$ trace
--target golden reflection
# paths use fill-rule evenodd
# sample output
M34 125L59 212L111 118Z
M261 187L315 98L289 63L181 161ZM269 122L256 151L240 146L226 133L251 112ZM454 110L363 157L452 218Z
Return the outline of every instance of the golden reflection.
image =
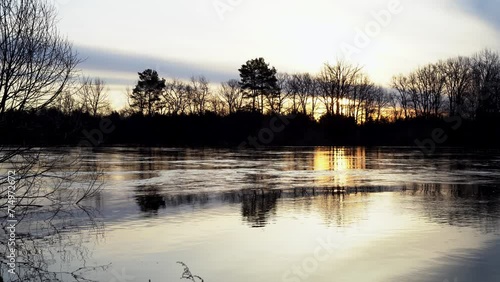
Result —
M331 148L316 148L314 154L314 170L323 172L317 177L316 182L320 184L337 187L355 186L352 175L355 170L361 170L366 169L366 149L362 147L351 148L349 147L335 147Z

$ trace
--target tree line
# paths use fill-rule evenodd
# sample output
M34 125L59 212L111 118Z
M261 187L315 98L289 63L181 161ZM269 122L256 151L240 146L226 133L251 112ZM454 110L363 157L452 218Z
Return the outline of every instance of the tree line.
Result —
M155 70L148 69L138 74L139 78L135 87L127 92L129 106L119 114L126 116L141 114L146 116L201 115L209 113L222 117L244 111L278 115L301 114L318 120L321 116L341 116L353 119L356 124L374 121L395 121L401 119L424 118L439 118L454 116L474 120L498 115L500 110L500 61L498 52L484 50L470 56L459 56L421 66L405 74L395 75L389 85L382 86L373 82L360 66L341 60L331 63L325 63L317 73L290 73L279 72L262 58L251 59L241 66L238 79L232 79L215 86L204 76L194 76L187 80L161 78ZM65 114L76 112L97 116L109 115L113 112L106 82L99 78L82 78L76 69L81 60L69 41L53 30L56 25L56 13L52 5L40 9L42 1L29 2L16 5L14 0L1 2L2 12L0 30L2 37L0 41L0 119L9 111L27 112L50 108L56 109Z
M389 92L382 87L376 85L362 71L361 67L352 65L344 61L339 61L335 64L326 63L320 74L300 73L291 74L285 73L279 73L262 58L247 61L239 70L241 79L233 79L221 83L217 88L211 87L210 83L204 76L194 77L187 81L160 78L155 70L147 69L139 74L139 81L132 91L128 90L129 106L129 113L139 113L147 116L162 115L202 115L208 112L223 116L243 111L265 114L288 114L295 113L309 116L314 119L322 114L331 115L342 115L354 118L357 121L380 120L384 117L383 112L384 107L388 104Z
M482 116L498 115L500 108L500 62L498 53L490 50L484 50L469 57L460 56L421 66L408 73L394 76L390 85L384 87L373 82L360 66L340 60L332 64L326 62L318 74L302 73L280 73L261 58L250 60L239 69L241 79L232 79L214 88L204 76L193 77L188 81L160 78L156 71L149 69L139 74L139 80L135 88L128 93L130 107L128 113L140 113L148 116L159 115L202 115L208 112L223 116L242 111L258 112L264 114L284 114L297 113L317 118L323 115L333 115L351 118L357 123L372 121L395 121L399 119L424 118L439 118L456 115L473 120Z
M409 145L420 134L428 137L429 132L415 133L424 127L412 121L427 120L426 127L431 128L437 126L434 121L442 121L448 117L459 117L465 121L479 121L473 126L464 126L460 138L466 135L466 129L479 128L496 133L494 121L499 119L500 103L499 99L500 65L499 54L491 50L484 50L470 56L461 56L440 61L418 67L408 73L395 75L389 85L379 85L373 82L360 66L341 60L325 64L315 73L281 73L262 58L250 59L239 68L239 77L215 85L202 75L185 80L161 77L156 70L148 69L139 73L136 85L127 91L128 107L118 113L112 109L107 85L103 79L83 77L76 69L81 60L70 42L58 34L56 26L56 10L43 0L29 1L1 0L0 51L0 127L11 134L2 134L0 144L23 144L32 140L45 140L47 144L76 143L83 129L99 128L98 120L104 117L113 119L117 129L112 143L142 142L125 130L121 132L119 127L134 128L139 131L149 128L153 133L142 133L149 139L163 139L158 143L181 145L200 138L200 134L212 135L216 131L221 140L211 140L210 144L233 145L267 125L272 116L294 115L299 116L287 130L294 132L289 143L283 141L279 144L330 144L333 139L345 144L380 138L381 128L393 128L386 135L392 138L381 143L391 143L393 138ZM187 137L176 140L159 137L166 132L182 132L184 128L190 128L198 133L185 133ZM231 131L234 136L228 136L227 131Z
M74 79L45 109L8 111L4 115L4 129L14 133L2 139L4 144L32 143L35 139L37 145L79 144L83 132L93 132L103 118L111 120L115 131L102 140L96 137L95 144L131 144L181 146L236 146L251 136L257 136L261 130L270 124L274 116L296 116L286 128L286 132L276 134L271 145L415 145L415 141L431 138L435 128L447 129L446 145L493 145L500 137L496 121L500 120L498 99L499 95L500 62L498 53L486 49L468 57L456 57L419 67L408 73L394 76L389 88L373 83L361 67L341 60L331 64L326 62L318 73L280 73L262 58L247 61L239 70L240 78L227 81L214 86L205 76L194 76L187 80L161 78L155 70L148 69L138 74L139 78L134 88L127 91L129 106L120 112L111 110L106 82L98 78ZM446 122L449 117L459 118L459 122L452 124Z
M393 77L392 86L396 93L392 103L393 117L400 118L456 116L474 120L478 118L490 116L497 116L500 112L500 65L499 54L490 50L484 50L469 57L461 56L422 66L405 75L401 74Z

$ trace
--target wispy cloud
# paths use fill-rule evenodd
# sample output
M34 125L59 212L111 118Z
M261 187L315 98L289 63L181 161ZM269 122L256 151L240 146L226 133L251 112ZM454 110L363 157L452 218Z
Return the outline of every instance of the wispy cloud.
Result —
M81 66L85 74L99 76L118 87L133 86L137 79L137 73L148 68L156 69L161 76L187 79L192 76L205 75L210 81L215 83L238 77L238 68L247 60L262 56L281 72L318 72L325 61L332 61L341 56L343 43L352 43L359 29L363 29L374 20L373 15L386 8L392 0L317 0L303 1L261 0L243 1L232 9L222 22L210 0L176 1L146 0L140 3L132 0L86 1L72 0L60 8L60 22L61 32L74 42L82 57L87 59ZM388 26L383 28L352 61L365 67L365 71L378 83L387 84L393 75L410 70L420 65L457 55L469 55L484 48L500 50L500 20L496 14L500 7L500 0L398 0L404 8L402 12L394 15Z
M107 49L90 47L78 45L74 47L84 61L79 66L84 76L99 77L105 81L109 89L112 104L115 109L120 109L126 106L127 100L125 93L126 87L133 88L137 81L138 77L137 73L149 68L157 70L162 77L186 80L193 76L198 76L203 75L213 83L217 83L238 77L237 69L229 71L220 67L212 66L208 66L201 64L192 64L163 58L155 56L151 56L128 52L120 52Z
M74 46L80 56L84 60L80 66L84 73L92 75L98 74L107 80L108 83L117 84L129 84L134 83L137 78L137 73L147 69L152 69L157 70L160 75L167 78L172 78L187 79L193 76L205 75L209 80L215 82L226 81L238 75L237 70L233 71L224 70L215 66L206 66L202 64L192 64L164 58L133 53L118 52L113 50L83 46Z
M498 29L500 29L500 19L498 16L498 11L500 11L500 0L459 0L465 9L474 14L478 17L488 22L493 25Z

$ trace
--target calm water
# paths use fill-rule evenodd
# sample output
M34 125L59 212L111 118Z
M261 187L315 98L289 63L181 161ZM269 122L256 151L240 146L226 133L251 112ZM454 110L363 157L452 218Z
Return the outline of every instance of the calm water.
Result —
M102 281L180 281L183 268L176 261L187 263L194 274L201 276L208 282L280 281L285 282L322 281L500 281L500 153L492 151L445 150L432 156L424 157L416 149L406 148L286 148L257 151L111 148L84 154L84 161L89 169L98 169L104 173L105 187L101 193L84 204L96 208L95 221L103 224L99 229L70 231L61 244L68 253L49 259L51 270L71 269L83 265L110 265L107 270L90 273L87 277ZM46 249L57 247L49 244Z

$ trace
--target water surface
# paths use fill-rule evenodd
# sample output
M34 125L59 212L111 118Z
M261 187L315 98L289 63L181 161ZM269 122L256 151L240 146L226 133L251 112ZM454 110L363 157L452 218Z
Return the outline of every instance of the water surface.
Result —
M96 169L104 173L105 189L98 195L84 203L97 209L96 220L103 222L103 228L96 232L77 232L77 244L68 241L68 249L73 245L85 249L85 265L103 265L112 263L107 270L90 273L89 277L101 281L179 281L183 268L176 261L187 263L193 273L208 281L226 282L233 281L317 281L500 281L500 188L500 154L494 151L446 149L427 157L414 148L321 147L317 148L287 148L241 151L221 149L104 148L84 153L84 161L89 171ZM76 256L72 259L53 261L52 269L77 266L82 260Z

